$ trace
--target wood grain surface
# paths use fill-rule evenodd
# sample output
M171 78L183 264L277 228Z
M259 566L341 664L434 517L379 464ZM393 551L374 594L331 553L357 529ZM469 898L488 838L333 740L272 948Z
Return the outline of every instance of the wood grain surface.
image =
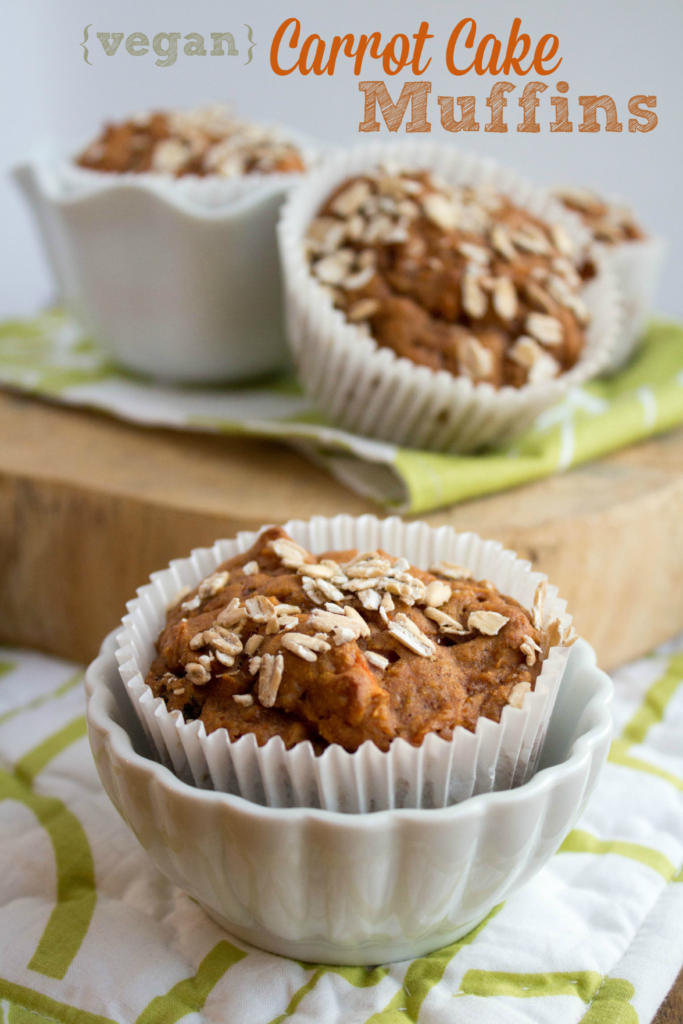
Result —
M683 970L681 970L675 983L666 999L659 1009L653 1021L653 1024L683 1024Z
M93 413L68 409L0 391L0 642L40 648L82 662L89 660L125 611L125 603L151 572L196 547L262 524L318 514L380 512L286 447L267 442L143 429ZM645 652L683 627L683 432L678 431L551 479L421 517L433 525L447 524L501 540L546 572L566 599L579 630L596 648L601 666L609 668ZM683 1024L683 970L655 1018L654 1024Z
M138 428L98 414L43 403L21 396L0 392L0 641L36 647L81 661L92 658L105 634L117 625L128 601L152 571L222 536L295 517L380 511L286 447L269 442ZM567 601L579 631L596 647L601 665L608 668L645 652L683 627L683 429L563 475L421 517L433 525L447 524L501 540L548 574Z

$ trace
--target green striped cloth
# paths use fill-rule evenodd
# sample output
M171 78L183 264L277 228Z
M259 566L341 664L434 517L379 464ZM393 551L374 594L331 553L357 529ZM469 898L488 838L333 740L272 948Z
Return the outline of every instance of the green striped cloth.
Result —
M43 1019L73 1024L409 1024L648 1024L676 977L683 957L683 638L616 673L615 736L607 766L582 818L545 869L466 937L426 957L372 969L322 966L281 958L246 946L218 928L196 903L161 876L109 802L99 782L85 734L82 673L77 666L39 654L0 648L0 1022L36 1024Z
M528 482L599 457L683 422L683 328L673 323L652 323L636 359L618 374L574 390L564 402L542 415L531 430L513 445L481 455L463 456L435 454L376 441L334 428L315 410L292 376L282 376L237 387L217 389L164 387L127 373L110 363L93 339L86 337L64 314L54 310L33 319L0 323L0 383L75 405L93 407L141 424L232 434L248 434L291 442L349 487L391 509L414 514Z

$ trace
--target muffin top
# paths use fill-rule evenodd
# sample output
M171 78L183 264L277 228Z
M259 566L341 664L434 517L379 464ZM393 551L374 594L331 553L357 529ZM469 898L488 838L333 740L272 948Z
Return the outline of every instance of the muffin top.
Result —
M558 621L542 629L545 584L540 584L531 614L487 581L474 581L466 567L436 562L427 573L383 552L334 551L315 557L295 543L280 527L264 531L249 551L228 561L169 609L146 681L155 695L164 699L169 710L179 710L186 721L201 719L208 733L225 727L232 741L252 732L259 746L279 735L287 748L309 739L318 752L333 742L352 752L368 739L385 751L397 736L418 747L431 731L449 740L458 724L474 731L480 715L498 722L506 703L520 708L526 693L533 690L549 648L563 639Z
M416 363L497 387L542 382L572 368L584 348L587 311L580 294L583 283L576 269L574 245L562 225L546 223L484 184L476 188L446 184L430 173L384 169L345 180L325 203L309 227L306 244L311 271L349 321L371 335L379 344Z
M112 173L160 172L178 177L189 175L231 178L255 173L302 172L305 167L302 155L293 144L283 139L276 130L237 120L222 105L186 111L157 112L137 114L122 123L106 125L99 138L89 144L76 160L77 165L93 170Z
M555 195L566 207L579 215L585 225L590 231L594 240L610 245L615 245L625 242L642 240L648 236L638 224L632 211L626 206L606 201L589 190L582 188L567 186L555 190Z

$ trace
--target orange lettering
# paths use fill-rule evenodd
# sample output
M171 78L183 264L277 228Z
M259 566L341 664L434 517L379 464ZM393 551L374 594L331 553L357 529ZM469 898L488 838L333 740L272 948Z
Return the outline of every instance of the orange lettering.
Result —
M300 29L300 23L298 19L294 18L289 18L280 25L273 39L270 52L270 62L272 70L277 74L282 76L290 74L298 67L298 60L290 69L283 69L279 63L279 47L288 28L293 25L294 27L289 44L290 48L295 49L298 44Z
M531 43L529 35L525 33L518 35L521 24L521 18L515 18L509 36L505 59L501 70L506 76L510 74L512 67L517 75L524 76L531 70L532 64L525 70L522 69L520 62L525 58L529 51ZM518 43L522 43L522 53L518 56L514 56Z
M325 69L321 65L325 49L325 43L320 36L316 34L309 35L303 44L298 61L299 70L302 75L307 75L313 70L316 75L320 75L324 73ZM314 43L316 44L316 51L311 65L307 67L307 62L310 50Z
M477 48L474 65L477 74L482 75L488 71L495 76L500 73L502 69L496 64L500 56L501 44L495 35L487 34L481 41ZM484 64L484 60L486 48L489 42L492 42L491 54L486 64Z
M557 52L559 45L559 40L557 36L552 34L546 34L539 40L534 53L533 66L538 75L548 75L553 73L559 67L562 62L562 58L550 69L544 69L543 64L553 58ZM548 41L552 41L549 52L544 54L545 45Z
M354 38L353 34L348 34L342 37L335 36L331 45L330 54L326 68L328 75L334 74L338 54L343 45L344 49L344 53L348 58L355 55L352 49Z
M387 43L383 51L382 61L385 74L394 75L403 69L408 62L410 48L410 44L406 35L402 34L397 34ZM401 51L401 56L397 58L395 54L396 41L400 39ZM395 70L391 70L392 62L396 65Z
M466 69L459 69L455 66L454 59L454 53L461 31L469 22L471 26L465 41L465 47L469 49L473 48L476 35L476 21L470 17L461 20L456 26L450 36L446 52L446 61L449 72L455 75L463 75L468 73L474 65L474 60Z
M434 39L433 35L429 33L429 22L422 22L417 33L412 36L415 41L415 46L412 64L412 69L414 74L419 75L423 74L426 70L431 62L431 56L427 61L423 68L420 68L419 63L421 58L424 45L427 39Z
M381 41L381 37L380 33L374 32L369 37L364 34L360 36L356 52L347 55L356 57L353 73L357 76L361 73L363 61L369 43L370 45L370 57L377 60L383 53L379 48Z

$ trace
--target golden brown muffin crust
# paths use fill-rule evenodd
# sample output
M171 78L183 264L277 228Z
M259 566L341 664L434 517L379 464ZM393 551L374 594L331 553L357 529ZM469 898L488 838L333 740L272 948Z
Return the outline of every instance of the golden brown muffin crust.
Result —
M302 172L305 168L304 162L296 147L267 129L234 120L223 107L209 108L185 112L157 112L137 115L121 123L107 124L98 138L89 144L75 161L79 166L93 170L110 173L140 173L155 171L171 174L176 177L218 175L222 177L235 177L241 174Z
M480 715L497 721L509 701L520 705L524 692L533 689L549 645L547 634L533 626L532 617L513 599L500 595L490 582L448 578L459 571L444 565L425 573L379 551L349 567L357 551L333 552L317 557L288 546L274 551L273 544L292 542L280 527L264 531L249 551L228 561L170 610L158 641L158 653L145 679L155 695L163 698L170 710L180 710L186 720L201 718L208 733L225 727L232 741L252 732L260 746L278 734L287 748L309 739L317 751L334 742L353 752L368 739L385 751L396 736L418 746L430 731L449 739L458 724L473 731ZM276 683L270 707L266 682L268 665L274 667ZM332 578L314 579L308 572L326 572L324 561L335 563ZM317 588L324 583L341 597L332 601ZM383 576L346 575L353 573L384 572ZM385 587L404 592L389 595Z
M637 222L632 211L627 207L608 202L587 189L572 187L557 189L555 194L566 207L579 215L595 240L611 246L626 242L643 240L648 236Z
M306 242L312 272L329 291L336 307L383 346L418 364L500 387L550 379L575 365L584 346L587 311L579 293L582 283L572 259L572 243L560 225L550 225L514 204L502 194L447 186L423 171L392 175L379 173L347 179L330 196L311 225Z

